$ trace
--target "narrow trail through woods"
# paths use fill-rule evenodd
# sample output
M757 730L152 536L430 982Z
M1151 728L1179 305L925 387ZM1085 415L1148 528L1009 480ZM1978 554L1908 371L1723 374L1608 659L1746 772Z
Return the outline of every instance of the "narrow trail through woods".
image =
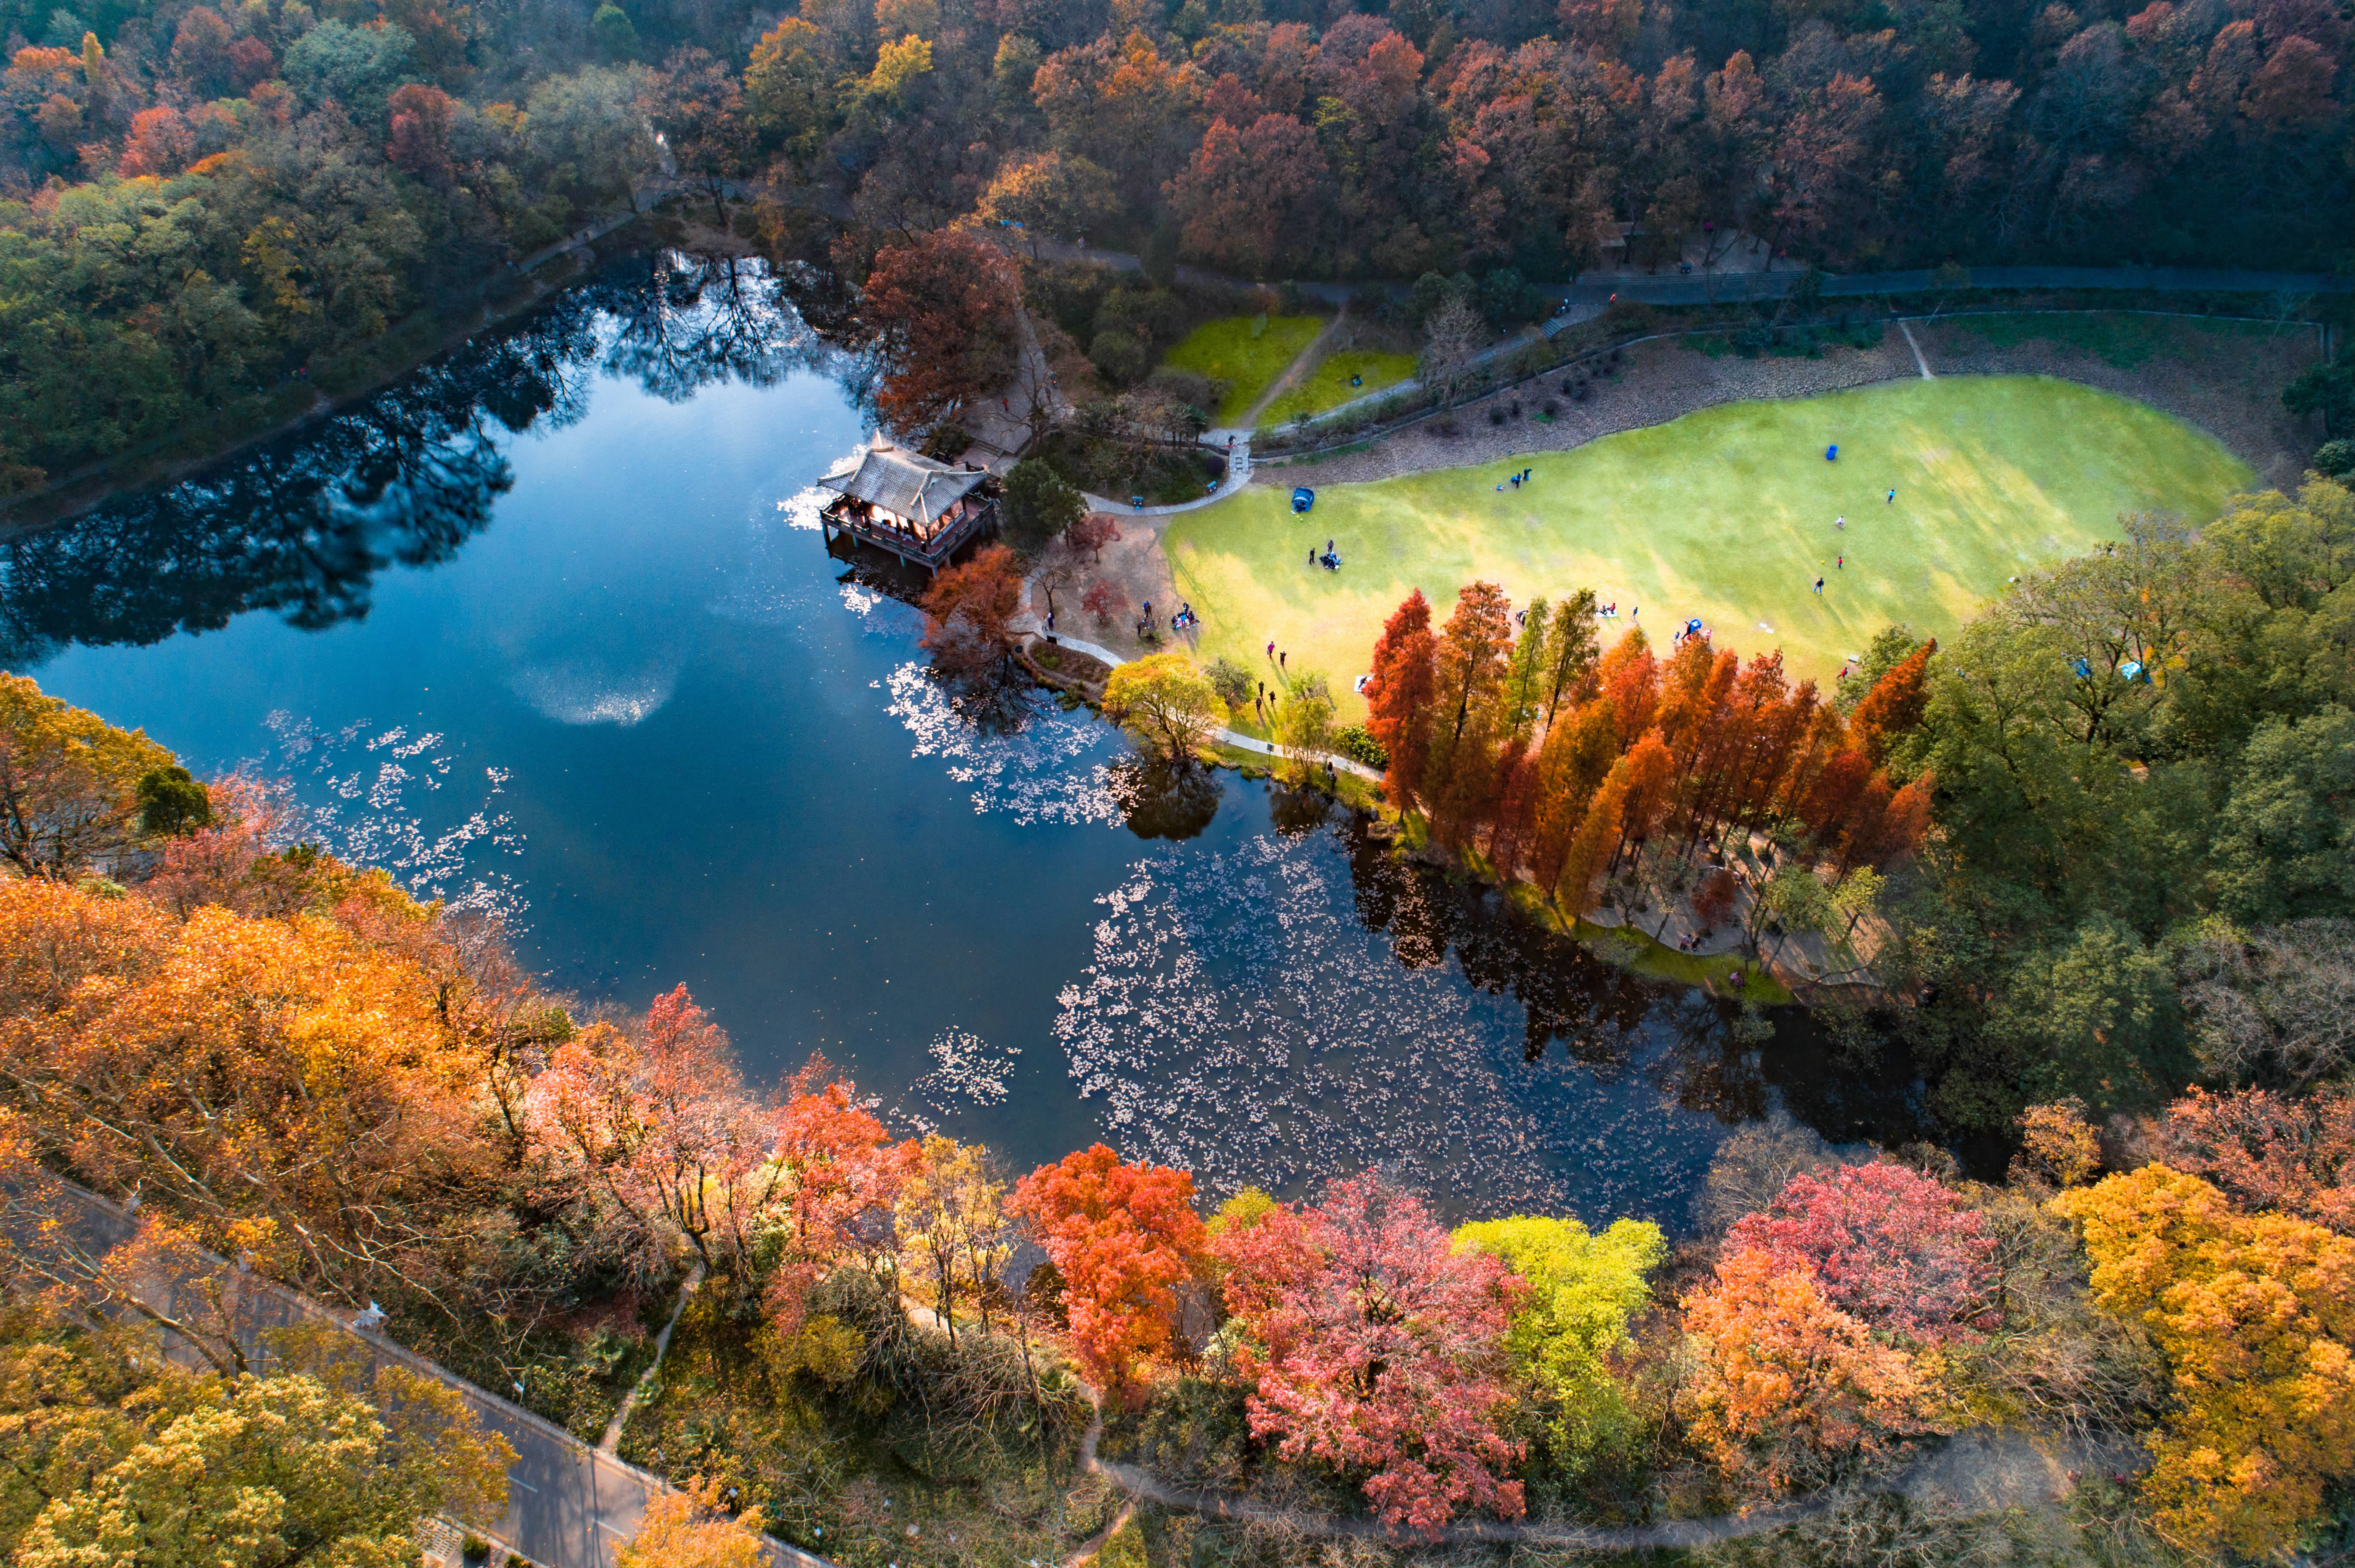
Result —
M2037 1506L2063 1497L2075 1473L2116 1460L2116 1456L2088 1450L2050 1456L2022 1434L1976 1427L1900 1469L1856 1486L1827 1489L1777 1507L1640 1526L1584 1526L1561 1522L1477 1520L1450 1525L1433 1544L1518 1544L1572 1551L1614 1551L1698 1547L1767 1533L1790 1524L1828 1513L1861 1497L1896 1492L1919 1499L1936 1492L1974 1512ZM1140 1467L1103 1458L1098 1451L1103 1425L1099 1403L1080 1448L1082 1467L1112 1482L1139 1502L1209 1518L1266 1525L1299 1534L1388 1541L1391 1538L1370 1518L1340 1517L1263 1504L1244 1497L1174 1486Z

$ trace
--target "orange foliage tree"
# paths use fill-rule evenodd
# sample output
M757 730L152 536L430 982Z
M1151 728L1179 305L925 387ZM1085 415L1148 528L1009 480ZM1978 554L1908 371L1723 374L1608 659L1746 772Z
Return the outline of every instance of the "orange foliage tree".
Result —
M1011 548L993 543L977 551L971 560L939 573L920 602L926 619L923 645L932 652L937 667L951 674L972 674L1001 664L1010 656L1017 643L1009 624L1020 603L1023 574Z
M1134 1395L1138 1359L1167 1350L1172 1341L1178 1308L1177 1288L1201 1268L1207 1257L1205 1229L1191 1207L1193 1186L1189 1173L1155 1165L1124 1163L1111 1147L1097 1144L1036 1170L1018 1183L1009 1209L1027 1222L1063 1278L1073 1346L1090 1374L1121 1395Z
M1421 791L1435 836L1451 846L1462 846L1490 813L1497 773L1495 751L1506 727L1498 722L1514 639L1509 602L1497 584L1477 581L1460 589L1457 604L1437 639L1434 663L1435 688L1427 772Z
M1853 741L1877 768L1887 761L1890 742L1919 727L1928 702L1928 666L1938 646L1934 638L1914 650L1907 658L1886 672L1858 705L1849 720Z
M1220 119L1208 129L1188 166L1166 187L1187 252L1214 265L1260 276L1306 251L1315 229L1308 211L1327 168L1313 130L1290 116L1264 113L1241 128Z
M1418 588L1392 613L1376 644L1364 696L1369 707L1368 728L1388 754L1383 790L1388 799L1404 810L1417 806L1429 751L1432 706L1436 691L1434 665L1435 646L1429 603Z
M378 878L355 879L335 917L307 912L260 920L207 905L180 919L139 897L102 898L42 880L0 882L0 1055L6 1086L38 1147L99 1185L162 1199L211 1246L252 1251L272 1271L354 1292L369 1277L400 1276L428 1291L461 1272L470 1220L490 1151L474 1129L479 1061L444 1029L434 986L415 962L362 938L354 923L425 924L427 914Z
M1684 1298L1685 1325L1700 1353L1694 1374L1677 1397L1689 1435L1730 1475L1772 1489L1822 1483L1846 1466L1881 1456L1904 1440L1937 1431L1935 1391L1909 1356L1875 1338L1866 1324L1832 1306L1812 1268L1783 1263L1759 1248L1736 1248L1724 1254L1709 1286Z
M2355 1242L2293 1215L2243 1213L2211 1184L2159 1164L2053 1197L2049 1206L2083 1228L2094 1300L2106 1313L2146 1329L2169 1365L2176 1406L2146 1441L2156 1461L2142 1485L2162 1534L2187 1550L2263 1558L2287 1548L2322 1503L2326 1487L2355 1471Z

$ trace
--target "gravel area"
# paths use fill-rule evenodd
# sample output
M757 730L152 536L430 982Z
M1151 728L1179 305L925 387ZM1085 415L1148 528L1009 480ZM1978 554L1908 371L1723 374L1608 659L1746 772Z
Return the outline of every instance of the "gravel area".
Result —
M1891 329L1875 349L1827 348L1820 358L1710 356L1673 341L1631 347L1617 379L1596 382L1582 404L1561 397L1550 381L1530 383L1455 411L1456 435L1442 436L1435 419L1379 441L1367 450L1309 460L1254 459L1254 482L1279 485L1370 481L1577 446L1604 435L1664 422L1725 401L1806 397L1921 374L1903 333ZM2312 331L2289 331L2271 339L2202 329L2197 323L2157 321L2141 361L2123 366L2073 345L2039 338L2002 347L1962 325L1913 325L1934 374L2050 374L2135 398L2211 433L2272 485L2295 485L2318 435L2305 431L2279 404L2279 389L2316 357ZM1490 407L1509 405L1518 396L1524 416L1497 426L1487 422ZM1532 418L1549 396L1559 405L1554 421Z
M1167 622L1179 604L1167 560L1159 548L1159 533L1170 519L1115 513L1122 538L1103 549L1100 560L1089 564L1076 587L1056 593L1058 631L1109 648L1128 659L1181 645L1190 649L1199 633L1171 634ZM1114 583L1126 595L1128 609L1108 621L1100 621L1081 607L1083 595L1099 579ZM1160 640L1148 645L1135 635L1146 602L1150 601ZM1046 595L1034 587L1025 599L1024 609L1042 622L1047 609Z

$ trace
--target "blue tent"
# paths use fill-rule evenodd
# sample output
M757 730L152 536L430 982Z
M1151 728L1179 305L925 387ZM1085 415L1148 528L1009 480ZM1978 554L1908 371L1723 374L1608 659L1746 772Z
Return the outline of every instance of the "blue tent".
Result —
M1837 461L1838 444L1828 445L1826 455L1827 461Z
M1314 491L1307 486L1299 486L1295 489L1292 496L1292 508L1296 513L1305 513L1310 510L1313 506L1315 498Z

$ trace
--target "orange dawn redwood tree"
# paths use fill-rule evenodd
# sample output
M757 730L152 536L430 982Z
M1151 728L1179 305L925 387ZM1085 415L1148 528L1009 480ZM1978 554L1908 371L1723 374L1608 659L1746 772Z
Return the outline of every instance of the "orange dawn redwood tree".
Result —
M1383 790L1393 805L1406 810L1417 807L1430 747L1431 708L1436 693L1434 662L1435 651L1429 603L1418 588L1391 613L1374 648L1369 677L1364 695L1369 708L1368 728L1388 754Z
M940 571L919 602L927 622L922 640L941 669L954 674L973 673L999 664L1010 656L1017 644L1008 624L1021 604L1022 572L1012 549L994 542L979 549L969 560Z
M1135 1377L1137 1360L1170 1348L1177 1317L1178 1286L1199 1271L1207 1258L1205 1227L1191 1207L1194 1190L1190 1173L1149 1164L1123 1162L1112 1148L1098 1143L1036 1170L1018 1183L1009 1210L1026 1221L1066 1283L1067 1310L1075 1350L1087 1371L1111 1392L1128 1398L1140 1392Z

